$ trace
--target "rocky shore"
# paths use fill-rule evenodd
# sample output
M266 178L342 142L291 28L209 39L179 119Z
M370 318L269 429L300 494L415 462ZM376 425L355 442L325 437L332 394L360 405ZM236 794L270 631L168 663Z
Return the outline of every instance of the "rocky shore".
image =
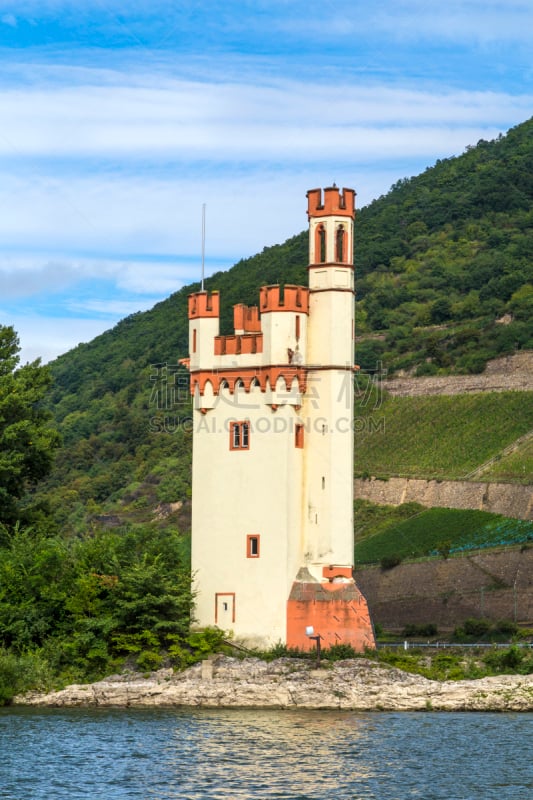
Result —
M90 685L71 685L62 690L46 694L32 693L15 698L15 704L48 707L169 707L173 706L235 708L329 709L365 711L468 711L533 711L533 676L504 675L468 681L433 681L364 659L344 660L331 665L325 663L318 669L310 662L284 658L268 663L255 658L241 660L224 656L217 656L178 673L170 669L157 671L147 676L136 674L112 676Z

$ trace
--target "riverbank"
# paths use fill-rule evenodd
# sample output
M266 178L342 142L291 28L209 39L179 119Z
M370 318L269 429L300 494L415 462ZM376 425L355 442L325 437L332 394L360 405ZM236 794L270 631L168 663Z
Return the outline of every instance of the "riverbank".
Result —
M255 658L237 659L225 656L217 656L181 672L162 670L146 675L133 674L112 676L92 684L69 686L62 690L46 694L33 692L14 698L14 705L49 707L170 707L175 706L232 708L327 709L370 711L533 711L533 675L504 675L476 680L448 681L434 681L364 659L347 660L325 665L318 669L310 662L286 658L265 662Z

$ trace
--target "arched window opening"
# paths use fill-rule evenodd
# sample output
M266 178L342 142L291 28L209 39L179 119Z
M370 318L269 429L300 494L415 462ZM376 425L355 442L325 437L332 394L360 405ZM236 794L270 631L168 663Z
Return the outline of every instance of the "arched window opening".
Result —
M319 224L316 229L315 240L315 261L319 263L324 263L326 260L326 231L323 225Z
M337 228L336 235L336 261L339 263L343 263L346 258L346 232L343 226L341 225Z

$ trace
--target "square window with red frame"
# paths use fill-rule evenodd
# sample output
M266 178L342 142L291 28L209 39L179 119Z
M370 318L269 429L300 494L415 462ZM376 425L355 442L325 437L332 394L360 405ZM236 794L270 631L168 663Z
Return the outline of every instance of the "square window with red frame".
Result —
M230 422L230 450L248 450L250 447L250 425L249 421Z

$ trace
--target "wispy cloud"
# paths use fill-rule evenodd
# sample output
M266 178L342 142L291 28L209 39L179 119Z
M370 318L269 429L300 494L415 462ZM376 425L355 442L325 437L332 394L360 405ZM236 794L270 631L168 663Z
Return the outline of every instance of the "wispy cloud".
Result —
M297 37L302 42L306 36L351 36L376 37L385 33L392 38L407 38L414 40L429 36L455 41L504 39L527 41L533 11L529 0L449 0L444 4L429 3L425 0L383 0L378 4L370 4L364 0L355 0L341 7L333 0L291 0L245 0L211 0L204 9L199 8L197 0L154 0L148 5L145 0L108 0L96 3L86 0L4 0L5 16L39 20L59 19L65 27L97 22L94 32L100 35L119 29L133 40L138 36L139 42L152 42L153 36L161 47L170 32L176 37L181 33L195 31L201 41L206 33L216 38L220 46L222 35L233 37L229 44L234 46L234 37L244 38L284 33Z
M430 153L438 151L441 138L449 141L450 129L456 128L459 134L451 149L483 127L492 132L500 122L526 117L533 101L533 94L511 95L495 92L454 90L444 87L425 91L382 85L310 85L292 80L258 84L257 80L244 83L166 81L153 77L153 86L140 85L129 76L117 74L115 86L100 83L98 71L93 71L89 85L26 89L6 88L0 94L0 114L5 121L0 134L0 154L12 157L89 157L170 159L253 160L279 159L308 161L316 157L318 148L357 148L359 158L376 160L388 157L397 150ZM312 108L313 124L306 124Z
M13 28L17 28L17 19L14 14L10 13L6 13L8 14L3 14L0 18L0 22Z
M17 332L21 343L21 364L39 358L45 363L52 360L65 351L74 347L83 342L89 341L106 330L111 328L119 321L119 317L103 322L100 316L94 319L65 317L52 317L42 314L13 312L0 306L0 324L13 326Z
M387 190L395 180L419 173L437 159L458 154L481 138L490 139L530 116L533 97L529 51L532 7L529 0L453 0L437 6L424 0L353 1L340 7L334 0L152 0L0 0L0 120L0 320L18 317L22 337L34 337L50 354L57 336L66 348L110 325L118 316L149 305L199 276L201 204L207 203L207 268L212 272L294 235L306 226L305 191L335 181L357 189L359 208ZM84 322L73 328L73 316Z
M324 0L318 3L312 1L305 4L307 13L301 14L302 4L298 3L300 15L293 6L293 13L279 21L280 26L287 31L315 37L321 36L323 40L332 37L374 39L385 36L388 42L431 40L435 44L439 42L470 43L502 41L529 44L533 17L533 8L529 0L451 0L441 4L429 3L425 0L392 0L371 4L358 0L342 7L332 0Z

